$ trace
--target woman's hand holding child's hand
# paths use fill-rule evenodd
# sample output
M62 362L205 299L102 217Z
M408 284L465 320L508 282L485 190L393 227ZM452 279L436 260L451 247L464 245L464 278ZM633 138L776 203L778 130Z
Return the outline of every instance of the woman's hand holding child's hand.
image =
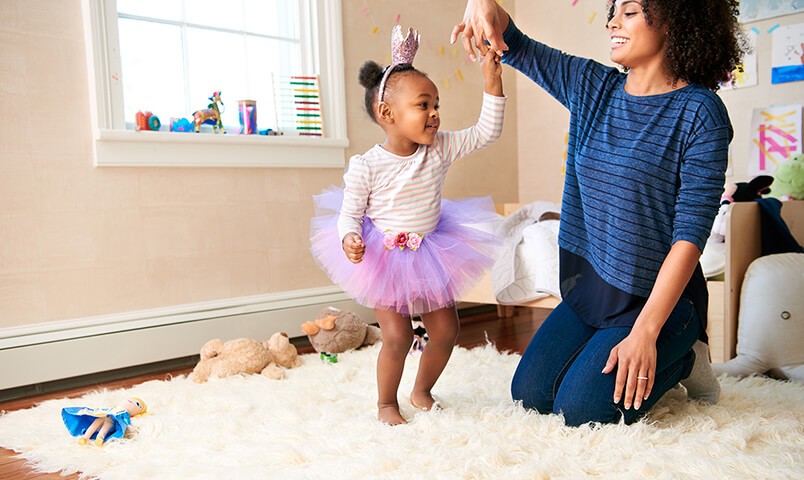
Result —
M342 247L347 257L351 262L356 264L362 261L365 250L365 246L360 235L353 233L349 233L343 237Z

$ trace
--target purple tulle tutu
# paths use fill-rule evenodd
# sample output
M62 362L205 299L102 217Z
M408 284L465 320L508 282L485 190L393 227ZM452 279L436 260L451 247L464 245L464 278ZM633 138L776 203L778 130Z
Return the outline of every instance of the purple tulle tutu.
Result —
M384 233L378 229L368 217L363 218L362 235L366 248L362 263L352 264L343 252L337 228L337 221L343 198L343 189L331 187L313 198L317 210L311 222L311 248L314 258L329 277L358 303L367 307L394 311L407 315L418 315L454 305L456 300L477 282L494 262L502 240L495 232L502 221L489 197L442 201L441 217L435 230L425 235L418 250L393 248L388 251L384 245Z

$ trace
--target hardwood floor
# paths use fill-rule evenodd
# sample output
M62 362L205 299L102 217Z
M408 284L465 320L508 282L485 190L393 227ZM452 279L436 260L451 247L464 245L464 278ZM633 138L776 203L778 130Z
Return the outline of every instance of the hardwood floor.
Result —
M484 345L488 339L501 351L523 352L535 332L551 310L520 307L516 307L512 318L498 318L497 311L491 308L475 308L461 311L461 330L458 340L459 345L468 348ZM99 388L119 389L156 379L160 380L189 373L191 368L157 372L108 382L91 384L84 387L58 391L46 394L27 397L0 403L0 411L10 411L29 408L43 401L58 398L74 398ZM80 479L77 474L66 476L57 473L51 474L37 474L25 465L24 460L16 458L14 452L0 448L0 480L34 479L49 480ZM308 346L299 346L299 353L310 353L314 351Z

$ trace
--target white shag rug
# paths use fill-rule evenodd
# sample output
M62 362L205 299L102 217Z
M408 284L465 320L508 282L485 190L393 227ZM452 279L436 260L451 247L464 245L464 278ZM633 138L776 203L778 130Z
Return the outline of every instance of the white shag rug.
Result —
M577 479L590 477L608 479L792 479L804 476L804 385L757 377L740 380L722 378L723 393L719 405L707 406L688 400L682 387L669 392L645 419L637 424L568 428L558 416L530 413L512 402L508 387L520 355L499 353L491 346L469 350L457 348L434 392L447 409L428 413L414 411L405 399L412 385L420 356L409 356L400 392L401 412L412 422L393 428L376 421L375 363L379 345L364 350L341 354L337 364L322 363L316 355L302 355L303 366L287 371L287 378L278 382L257 375L234 377L196 384L183 377L145 383L125 390L95 392L78 399L50 400L30 409L0 415L0 447L16 451L40 472L64 472L105 479L321 479L431 479ZM66 406L109 407L130 396L142 397L152 414L134 419L128 437L99 446L79 446L61 423L60 410Z

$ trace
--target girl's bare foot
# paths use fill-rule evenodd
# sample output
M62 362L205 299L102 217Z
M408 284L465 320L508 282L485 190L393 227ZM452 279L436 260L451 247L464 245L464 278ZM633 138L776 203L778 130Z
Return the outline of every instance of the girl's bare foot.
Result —
M393 426L397 425L406 424L407 422L401 414L399 410L398 405L378 405L378 420L389 425Z
M410 402L412 406L416 409L427 412L433 410L440 410L441 408L440 404L435 400L429 392L412 392L410 396Z

